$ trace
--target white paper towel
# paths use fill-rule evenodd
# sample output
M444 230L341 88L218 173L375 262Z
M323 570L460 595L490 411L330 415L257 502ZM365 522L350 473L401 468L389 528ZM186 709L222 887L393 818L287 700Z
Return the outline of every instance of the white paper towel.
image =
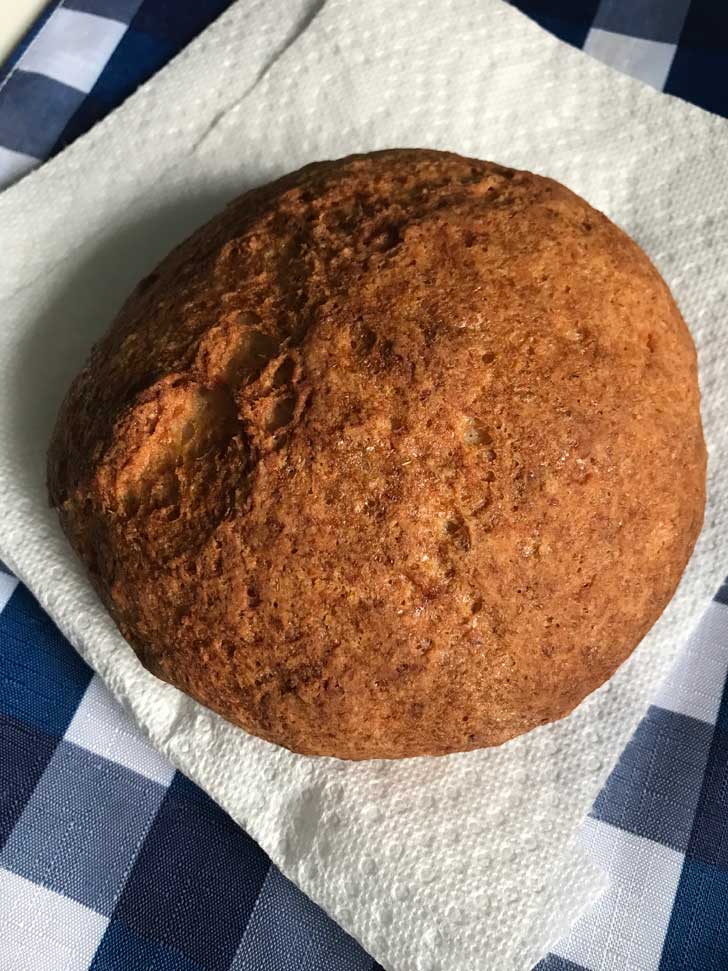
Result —
M728 336L722 317L728 283L726 236L728 133L724 122L626 79L555 40L498 0L391 0L252 3L243 0L125 106L52 162L0 197L0 294L4 307L0 337L0 552L138 720L155 744L245 826L285 872L359 940L385 967L401 971L526 970L568 927L600 886L593 870L573 849L574 832L683 640L721 576L717 545L727 511L725 455L728 442L721 372ZM98 604L45 505L44 453L56 407L94 337L105 329L126 292L170 246L237 192L316 158L393 145L422 145L447 148L556 176L605 211L643 244L669 281L699 343L706 429L711 450L710 500L705 529L684 581L666 614L620 672L567 719L494 750L446 758L360 764L300 758L243 734L143 671ZM295 32L323 7L294 43Z

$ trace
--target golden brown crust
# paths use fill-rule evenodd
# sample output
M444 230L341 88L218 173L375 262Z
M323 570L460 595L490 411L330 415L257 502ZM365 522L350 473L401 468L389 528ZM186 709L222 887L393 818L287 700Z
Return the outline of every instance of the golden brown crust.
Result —
M66 396L49 452L49 490L64 528L121 629L149 669L249 731L300 752L359 758L438 754L492 745L564 715L615 671L658 617L675 589L703 520L705 465L694 346L669 291L642 251L604 216L553 180L445 153L403 149L319 163L238 199L172 253L133 293Z

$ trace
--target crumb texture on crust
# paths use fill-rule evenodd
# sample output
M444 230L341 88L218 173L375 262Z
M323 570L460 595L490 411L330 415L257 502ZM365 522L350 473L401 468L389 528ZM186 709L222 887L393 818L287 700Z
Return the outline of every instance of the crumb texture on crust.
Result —
M393 150L312 165L236 200L174 251L138 286L66 395L49 451L49 490L66 532L119 626L148 668L246 730L299 752L359 758L439 754L493 745L564 715L612 674L653 624L673 593L702 524L705 464L694 345L668 289L639 247L600 213L554 180L434 150Z

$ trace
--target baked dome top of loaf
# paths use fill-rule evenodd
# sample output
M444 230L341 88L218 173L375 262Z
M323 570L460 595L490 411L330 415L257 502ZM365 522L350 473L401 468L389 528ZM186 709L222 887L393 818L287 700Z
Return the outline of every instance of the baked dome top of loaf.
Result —
M639 247L605 217L560 184L533 174L437 151L393 150L312 165L238 199L176 249L137 287L75 381L63 405L49 452L49 490L65 530L120 628L148 668L246 730L299 752L357 758L439 754L492 745L564 715L614 672L656 620L675 589L703 520L705 465L694 346L668 289Z

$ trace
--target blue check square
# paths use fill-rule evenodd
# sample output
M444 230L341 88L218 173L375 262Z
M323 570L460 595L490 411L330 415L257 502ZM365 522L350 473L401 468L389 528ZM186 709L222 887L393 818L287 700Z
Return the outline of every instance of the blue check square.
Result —
M44 158L49 154L65 126L67 119L83 102L85 95L82 91L41 74L28 71L16 70L10 74L0 90L0 146L37 158ZM29 117L28 104L34 105L35 117Z
M728 86L723 81L728 75L728 48L716 50L680 46L676 51L664 87L665 92L692 101L710 111L724 116L728 115Z
M347 934L273 866L271 866L229 971L248 971L256 967L286 971L293 967L316 969L335 968L344 971L375 971L379 967L354 939ZM281 913L288 915L289 920L281 921Z
M579 47L583 45L599 6L598 0L563 0L557 3L552 0L519 0L515 5L524 13L541 25L544 29L570 44Z
M0 715L0 851L7 840L53 754L57 744L56 739L16 719Z
M168 0L145 0L133 22L133 28L151 35L169 40L178 49L195 37L230 5L231 0L198 0L194 3L179 3Z
M227 971L249 919L270 866L267 855L212 800L179 774L174 777L139 853L114 915L138 937L152 939L182 954L189 960L213 971Z
M64 0L64 7L69 9L119 21L128 24L133 18L144 0Z
M0 853L0 866L108 916L112 913L138 852L164 797L165 789L160 784L70 742L62 741L55 751Z
M551 954L546 957L532 971L589 971L581 966L561 957Z
M19 585L0 614L0 713L35 728L52 737L60 738L65 731L92 676L91 670L74 650L39 606L34 598L24 586Z
M627 4L620 0L601 0L593 23L593 27L630 37L641 38L671 44L677 44L690 6L690 0L631 0Z
M711 866L701 861L687 858L684 864L679 887L663 948L659 971L722 971L728 967L728 871Z
M180 952L154 939L138 935L125 925L121 919L114 917L107 929L91 964L89 971L148 971L208 971L208 966L193 961Z
M654 840L674 849L684 851L688 844L713 735L713 727L693 718L653 706L640 724L595 802L590 815L628 832Z

